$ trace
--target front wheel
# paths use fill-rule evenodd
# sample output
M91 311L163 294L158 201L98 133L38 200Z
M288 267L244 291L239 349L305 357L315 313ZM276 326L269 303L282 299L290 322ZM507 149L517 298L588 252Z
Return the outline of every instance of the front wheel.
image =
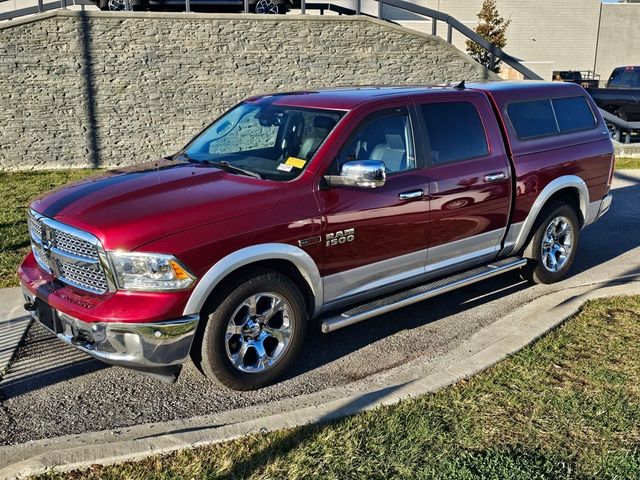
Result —
M529 246L528 251L530 256L529 263L522 271L522 276L530 282L548 284L558 282L566 276L575 258L579 240L580 233L578 216L573 208L566 203L554 202L544 209L538 222Z
M263 271L231 286L217 302L207 311L203 312L208 318L200 339L200 355L193 359L205 375L234 390L252 390L274 383L293 363L303 343L307 321L307 314L303 297L299 290L288 277L274 271Z

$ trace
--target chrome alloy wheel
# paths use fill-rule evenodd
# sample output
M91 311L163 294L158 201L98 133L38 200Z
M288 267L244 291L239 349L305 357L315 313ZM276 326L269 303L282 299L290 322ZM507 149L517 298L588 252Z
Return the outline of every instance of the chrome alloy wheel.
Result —
M275 293L269 292L255 294L244 300L231 316L226 329L225 340L225 346L227 357L235 368L244 373L261 373L273 367L285 354L288 350L292 333L291 326L291 306L283 297Z
M566 264L571 255L573 244L573 231L569 221L565 216L560 216L553 219L546 228L544 237L542 243L542 261L544 268L551 272L556 272L562 269Z
M259 14L279 14L278 6L274 0L258 0L255 6L255 12Z
M109 12L110 11L122 11L126 10L126 0L108 0L108 4L107 2Z

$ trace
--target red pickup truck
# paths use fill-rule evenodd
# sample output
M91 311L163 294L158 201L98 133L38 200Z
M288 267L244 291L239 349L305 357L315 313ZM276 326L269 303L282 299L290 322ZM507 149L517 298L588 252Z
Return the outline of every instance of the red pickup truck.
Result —
M325 333L516 268L531 282L553 283L565 277L576 255L581 230L602 216L610 207L614 154L606 127L593 101L580 86L571 83L499 82L451 86L345 88L266 95L247 99L224 114L173 156L125 170L115 170L53 191L32 202L27 219L33 248L18 270L29 312L62 340L101 360L174 381L189 355L204 374L233 389L255 389L273 382L297 359L310 321L316 319Z

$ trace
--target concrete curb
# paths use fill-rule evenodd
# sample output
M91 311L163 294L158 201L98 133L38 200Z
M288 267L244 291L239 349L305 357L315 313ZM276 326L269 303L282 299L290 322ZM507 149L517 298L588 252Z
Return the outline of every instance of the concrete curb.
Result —
M27 315L23 307L24 301L21 290L18 286L17 288L12 288L0 289L0 381L8 368L11 361L31 322L31 317Z
M246 435L329 421L383 405L387 405L434 391L480 372L519 350L576 313L586 300L617 295L640 295L640 275L630 275L604 282L580 286L545 295L489 325L440 359L434 373L424 376L418 361L402 366L376 377L374 381L366 379L347 386L249 408L177 421L142 425L123 429L45 439L0 448L0 479L21 478L50 470L65 471L86 468L93 464L110 464L226 441Z

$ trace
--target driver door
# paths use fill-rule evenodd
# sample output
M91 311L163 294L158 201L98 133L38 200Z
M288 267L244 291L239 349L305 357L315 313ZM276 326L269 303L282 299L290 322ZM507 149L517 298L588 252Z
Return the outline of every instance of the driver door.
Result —
M324 252L323 273L325 304L362 296L374 289L397 284L407 279L424 273L429 222L428 179L421 154L417 153L414 127L417 123L412 109L404 106L378 111L368 116L355 128L326 173L337 176L346 162L360 160L377 160L386 163L387 180L383 186L376 188L367 188L348 186L327 187L318 191L317 196L322 217Z

